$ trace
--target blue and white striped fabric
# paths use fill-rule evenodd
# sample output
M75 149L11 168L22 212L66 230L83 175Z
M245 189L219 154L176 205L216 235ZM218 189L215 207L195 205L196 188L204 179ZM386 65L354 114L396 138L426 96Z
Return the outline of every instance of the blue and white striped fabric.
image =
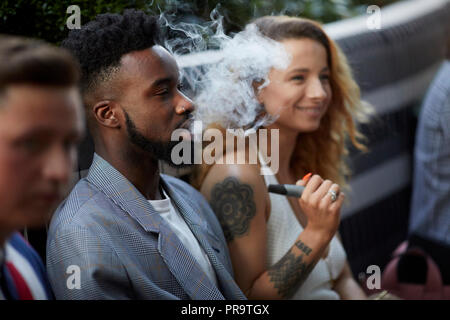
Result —
M414 159L414 185L410 219L410 231L427 238L450 246L450 61L446 60L441 67L426 96L423 105L417 131Z

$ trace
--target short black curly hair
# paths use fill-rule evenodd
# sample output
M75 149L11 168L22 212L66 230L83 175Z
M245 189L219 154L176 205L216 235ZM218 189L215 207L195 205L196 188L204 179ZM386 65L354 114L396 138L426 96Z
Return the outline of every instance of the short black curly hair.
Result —
M72 52L78 60L80 64L82 73L81 82L81 89L84 94L96 89L103 81L108 79L114 72L120 64L120 60L123 55L133 51L141 50L152 47L156 44L161 43L161 30L160 30L157 16L147 15L143 11L131 9L126 9L123 14L115 14L109 13L97 15L95 19L87 23L80 29L71 30L67 38L62 42L62 46Z

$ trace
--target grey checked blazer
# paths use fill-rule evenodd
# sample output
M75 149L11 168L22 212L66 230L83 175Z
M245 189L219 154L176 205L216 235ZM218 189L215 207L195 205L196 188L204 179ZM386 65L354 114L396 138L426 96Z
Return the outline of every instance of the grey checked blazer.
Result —
M183 181L166 175L161 175L161 183L207 254L214 269L219 285L219 289L210 280L190 253L141 193L119 172L96 153L87 177L79 181L68 197L59 207L52 218L47 241L47 270L51 284L57 299L245 299L244 295L233 280L230 258L224 237L215 215L201 194ZM76 284L75 277L79 274L80 288L74 287L67 284ZM80 273L68 267L73 265L79 267Z

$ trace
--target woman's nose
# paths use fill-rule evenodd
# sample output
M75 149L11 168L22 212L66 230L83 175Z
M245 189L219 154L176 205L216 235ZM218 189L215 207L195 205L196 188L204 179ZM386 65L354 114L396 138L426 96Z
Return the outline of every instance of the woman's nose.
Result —
M308 84L306 93L307 97L313 100L321 101L326 99L327 95L327 93L324 88L320 80L318 79L314 79Z

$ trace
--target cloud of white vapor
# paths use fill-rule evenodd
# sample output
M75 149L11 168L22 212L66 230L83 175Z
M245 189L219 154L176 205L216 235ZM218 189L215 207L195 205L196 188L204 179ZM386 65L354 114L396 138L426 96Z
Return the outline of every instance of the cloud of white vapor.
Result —
M245 30L224 41L221 46L221 60L216 63L205 66L205 73L199 85L198 95L195 96L194 101L196 105L195 118L201 120L207 125L213 123L218 123L226 128L239 128L252 129L269 123L274 120L266 116L260 117L264 110L256 97L257 92L269 83L268 75L271 68L284 69L289 65L290 59L282 44L262 36L255 25L249 24ZM259 86L253 86L257 82Z
M257 91L269 84L268 74L271 68L282 69L287 68L291 59L281 43L270 39L262 35L254 24L250 24L242 31L231 37L225 35L222 23L222 17L215 8L211 13L211 21L203 24L183 23L172 24L163 16L165 26L185 36L169 40L164 44L176 57L182 70L182 78L194 93L193 99L196 107L193 119L203 121L204 127L214 123L232 129L243 128L249 131L270 123L276 119L263 114L264 109L256 98ZM204 56L203 52L209 48L217 49L214 61L202 61ZM201 67L187 68L182 67L196 65Z

